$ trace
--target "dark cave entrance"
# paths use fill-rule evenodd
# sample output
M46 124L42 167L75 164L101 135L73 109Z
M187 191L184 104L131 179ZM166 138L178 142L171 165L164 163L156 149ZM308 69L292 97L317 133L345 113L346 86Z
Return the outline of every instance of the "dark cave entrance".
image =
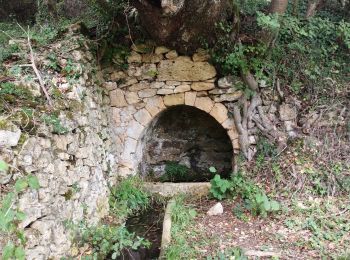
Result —
M165 110L152 121L142 140L142 157L140 165L140 171L146 180L153 181L190 182L198 182L210 180L215 174L208 169L211 167L215 167L217 173L224 177L228 177L232 170L232 162L233 150L231 141L225 129L209 114L195 107L183 105L171 107Z

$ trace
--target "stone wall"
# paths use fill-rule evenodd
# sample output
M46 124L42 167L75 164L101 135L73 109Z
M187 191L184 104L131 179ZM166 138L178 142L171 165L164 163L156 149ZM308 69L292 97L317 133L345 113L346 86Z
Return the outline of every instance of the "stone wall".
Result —
M216 69L208 61L209 56L205 52L200 50L191 57L183 56L178 56L177 52L163 47L158 47L150 53L146 53L142 47L135 47L128 59L129 66L127 70L112 71L104 85L109 92L111 102L114 132L117 140L117 159L118 167L117 172L122 176L134 174L140 170L139 168L145 146L144 139L151 121L155 119L158 114L170 107L180 105L195 107L205 112L215 119L227 132L235 152L239 151L238 135L232 117L228 114L227 103L238 100L243 94L240 90L236 90L226 78L216 79Z
M8 135L20 131L17 127L9 131L0 130L0 159L4 160L14 167L8 175L0 175L1 187L8 187L14 181L24 174L33 174L37 176L40 184L40 190L29 190L19 195L18 207L26 214L25 220L19 225L24 229L27 240L26 249L26 259L60 259L60 257L71 255L71 243L70 230L65 229L64 221L72 221L76 222L84 219L91 224L96 223L108 213L108 197L109 193L107 183L112 172L115 168L115 148L109 125L109 99L104 90L97 85L95 61L85 39L79 35L68 34L63 40L37 51L36 59L41 68L52 61L46 58L53 53L57 58L57 62L63 69L68 63L74 72L71 76L49 70L42 70L43 78L48 86L55 85L61 96L54 100L55 107L59 108L59 116L60 124L67 130L65 134L54 134L51 125L44 124L36 125L37 130L34 135L29 135L23 144L18 143L19 135ZM31 78L19 77L21 81L14 84L25 84L40 95L38 84ZM0 239L0 249L7 242Z

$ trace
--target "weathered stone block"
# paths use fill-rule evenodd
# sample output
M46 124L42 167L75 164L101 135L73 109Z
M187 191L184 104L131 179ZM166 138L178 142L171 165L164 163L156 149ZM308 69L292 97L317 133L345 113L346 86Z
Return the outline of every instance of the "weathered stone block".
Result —
M147 79L152 79L156 77L158 73L157 69L155 64L151 63L152 64L144 64L141 68L141 76L140 78L144 80Z
M124 92L124 91L120 89L116 89L110 92L110 96L111 106L118 107L122 107L127 106L127 103L125 99Z
M174 93L179 93L186 92L191 90L191 86L186 84L187 85L181 85L177 86L174 90Z
M206 51L203 49L199 49L196 51L197 52L193 54L192 59L194 62L198 62L207 61L209 60L210 56L207 51Z
M140 110L134 114L134 117L136 121L137 121L144 126L146 126L152 119L152 118L149 112L144 108Z
M165 56L166 58L172 60L177 58L178 57L178 53L174 50L169 51L166 55L165 53Z
M116 71L112 73L110 77L111 80L113 81L117 81L123 79L124 79L128 76L124 73L126 72L120 71Z
M138 96L141 98L145 98L155 96L157 93L157 89L143 89L145 90L141 90L138 92Z
M153 82L150 84L150 88L154 88L158 89L162 88L165 84L164 82Z
M174 90L170 88L162 88L164 89L159 89L157 92L158 95L166 95L173 94L174 92Z
M132 77L129 77L125 79L122 84L119 85L119 88L124 88L133 84L135 84L139 81L138 80Z
M158 113L164 109L165 109L165 104L164 106L163 100L161 97L157 96L153 97L150 98L146 99L145 98L146 105L145 107L147 110L152 116L153 117L157 115Z
M189 106L194 106L196 98L197 93L195 92L186 92L185 95L185 104Z
M239 135L237 131L232 129L228 131L228 134L230 138L232 141L237 139L238 140ZM234 146L235 149L239 149L239 143L237 147L237 144L236 147Z
M225 120L222 124L223 127L228 130L230 129L234 129L235 128L235 124L233 118L229 118Z
M208 113L210 112L214 105L214 102L208 97L197 97L195 103L195 107L196 107Z
M109 91L116 89L118 88L116 87L118 87L116 82L105 82L103 85L103 87Z
M157 48L156 46L155 53L156 54L164 54L170 51L170 49L169 49L164 46L158 46Z
M192 82L191 88L196 91L205 91L214 89L215 87L214 83L202 82L194 82L193 84Z
M142 81L138 83L131 86L130 86L128 90L134 92L135 92L145 89L149 87L149 85L146 81Z
M21 131L18 127L13 124L12 124L6 129L0 129L0 147L13 147L17 145L19 141L21 135Z
M128 136L136 140L138 140L141 134L144 129L144 126L143 126L139 123L136 121L132 121L129 125L127 129L127 136Z
M157 63L159 62L163 59L163 55L159 54L143 54L142 57L142 62L147 63Z
M165 106L170 106L184 104L185 100L184 95L184 93L177 93L179 94L174 94L165 96L164 98L164 102Z
M195 62L188 60L183 59L181 60L177 60L173 61L169 60L164 60L159 63L158 68L158 75L157 79L160 81L174 80L175 81L203 81L215 77L216 71L214 67L207 62Z
M227 110L227 109L224 105L220 103L216 103L212 109L210 113L220 124L224 122L224 121L228 119Z
M214 97L214 101L219 103L222 102L230 102L238 100L243 94L243 92L241 91L236 91L238 92L224 94L219 96L216 96Z
M126 100L129 105L132 104L138 103L140 100L140 99L137 93L133 92L126 92L125 95Z
M139 53L132 51L130 55L129 55L127 60L129 64L130 63L141 63L142 59L142 57Z

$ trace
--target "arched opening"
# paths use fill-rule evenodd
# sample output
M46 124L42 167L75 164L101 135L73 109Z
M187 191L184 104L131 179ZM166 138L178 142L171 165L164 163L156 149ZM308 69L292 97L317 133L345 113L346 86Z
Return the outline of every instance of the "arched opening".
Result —
M140 141L142 148L139 169L141 173L147 180L156 181L171 181L175 182L198 181L209 181L215 174L208 169L215 166L217 173L224 177L228 176L232 170L232 162L233 150L231 141L225 129L209 114L195 107L183 105L179 105L170 107L158 115L150 124L147 130Z

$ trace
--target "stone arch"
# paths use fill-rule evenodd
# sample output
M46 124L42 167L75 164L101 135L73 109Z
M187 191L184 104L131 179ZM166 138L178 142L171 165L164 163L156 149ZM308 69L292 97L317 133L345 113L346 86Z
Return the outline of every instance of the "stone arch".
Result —
M167 162L171 161L185 165L190 169L192 173L196 173L195 181L202 181L209 180L208 171L208 167L215 166L222 176L228 176L232 170L233 160L233 145L227 130L223 126L217 119L205 109L201 109L195 105L191 106L183 104L177 104L166 107L155 116L147 126L139 138L136 151L138 171L142 175L147 176L151 169L157 176L157 171L164 173L164 168Z
M233 118L229 117L227 108L223 103L213 101L209 96L202 97L198 95L198 91L187 91L187 92L165 95L157 95L150 97L143 98L144 105L140 108L136 106L130 105L123 108L115 108L115 110L119 110L118 122L125 133L123 139L119 141L122 147L120 147L122 152L117 156L119 165L118 169L118 173L122 176L135 174L138 170L139 163L142 158L143 149L142 137L146 135L151 123L155 121L159 115L171 107L181 105L193 107L205 112L213 118L225 129L230 140L235 153L237 153L239 148L238 137Z
M239 150L238 136L233 119L229 114L226 104L239 100L244 93L240 90L235 88L233 77L227 77L218 79L215 67L208 62L209 55L200 51L191 56L179 56L175 50L170 50L163 46L145 52L143 48L134 48L127 60L128 68L123 70L111 71L109 81L104 84L105 88L109 91L110 103L112 110L113 125L112 129L115 133L116 143L116 162L118 175L123 176L135 173L142 153L139 142L140 138L147 128L149 123L160 113L170 106L185 105L195 107L212 116L227 132L236 154Z

